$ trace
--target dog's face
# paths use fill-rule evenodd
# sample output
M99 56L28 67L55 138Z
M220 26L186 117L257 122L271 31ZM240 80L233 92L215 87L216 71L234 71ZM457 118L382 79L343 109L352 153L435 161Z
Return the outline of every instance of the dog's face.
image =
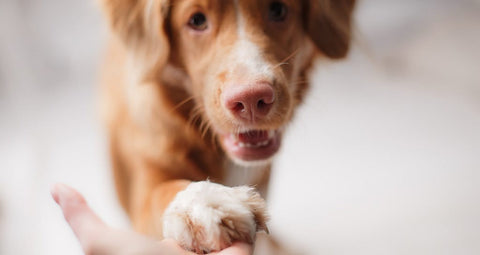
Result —
M349 31L350 17L354 0L170 0L145 0L141 1L125 0L105 0L114 28L145 64L145 73L156 78L166 64L182 70L189 81L184 84L194 100L225 151L234 161L245 162L267 161L278 151L283 128L291 118L294 110L301 100L306 88L306 73L316 52L331 58L342 58L347 52L350 38ZM122 9L130 5L130 11Z
M205 117L210 123L223 148L231 158L242 161L255 161L267 159L274 155L280 145L281 129L291 117L295 102L294 96L299 88L299 67L305 66L314 49L309 43L302 28L300 1L268 1L248 0L236 1L214 0L209 1L195 0L180 0L172 9L171 29L172 33L172 52L179 60L191 79L192 92L204 109Z

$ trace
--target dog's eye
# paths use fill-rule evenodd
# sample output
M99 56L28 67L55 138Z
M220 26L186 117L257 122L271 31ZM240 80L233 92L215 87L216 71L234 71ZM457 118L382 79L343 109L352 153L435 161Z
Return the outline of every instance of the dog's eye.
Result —
M188 24L191 28L195 30L202 31L206 29L207 27L207 19L205 15L202 13L198 12L194 14L193 14L190 19L188 23Z
M278 1L275 1L271 3L269 7L269 18L271 21L280 22L285 20L288 12L287 6L283 3Z

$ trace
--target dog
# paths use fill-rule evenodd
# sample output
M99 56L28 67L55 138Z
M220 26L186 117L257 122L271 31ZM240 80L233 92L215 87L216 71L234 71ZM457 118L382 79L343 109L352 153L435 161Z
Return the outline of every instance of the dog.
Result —
M308 90L308 75L315 58L341 59L347 55L351 39L351 17L356 0L99 0L109 24L110 33L102 76L102 107L108 130L114 178L119 200L137 231L160 238L173 238L187 250L202 253L222 250L236 241L254 242L257 231L266 231L268 217L264 200L267 192L271 160L280 148L282 135Z

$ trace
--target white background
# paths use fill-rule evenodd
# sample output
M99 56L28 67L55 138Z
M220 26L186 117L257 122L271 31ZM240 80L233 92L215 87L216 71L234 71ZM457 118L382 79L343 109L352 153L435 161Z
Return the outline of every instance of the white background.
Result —
M360 2L357 11L356 40L350 59L337 63L319 62L313 76L312 90L307 101L300 109L286 136L281 154L276 161L269 201L272 218L270 230L300 254L436 254L480 254L480 52L480 5L478 1L460 0L365 0ZM49 194L50 184L60 181L70 184L82 191L94 209L111 225L122 228L129 227L117 203L112 186L104 133L97 112L97 76L105 34L101 16L94 3L88 0L0 0L0 254L81 254L77 243Z

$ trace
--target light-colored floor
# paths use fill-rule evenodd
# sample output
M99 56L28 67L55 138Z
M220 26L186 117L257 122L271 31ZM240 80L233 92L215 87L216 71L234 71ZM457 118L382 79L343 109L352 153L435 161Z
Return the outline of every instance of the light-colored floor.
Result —
M301 254L436 254L480 255L480 106L480 3L472 0L427 0L423 1L365 0L360 2L357 14L357 40L349 60L339 63L319 63L313 78L312 92L291 126L275 166L270 201L272 220L269 228L286 243ZM10 255L37 254L81 254L78 246L49 195L49 186L56 181L68 183L81 190L101 217L114 226L126 227L125 218L115 201L109 171L103 131L96 112L95 83L103 38L100 16L94 4L88 1L58 0L1 0L0 8L0 254Z

